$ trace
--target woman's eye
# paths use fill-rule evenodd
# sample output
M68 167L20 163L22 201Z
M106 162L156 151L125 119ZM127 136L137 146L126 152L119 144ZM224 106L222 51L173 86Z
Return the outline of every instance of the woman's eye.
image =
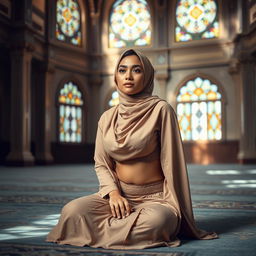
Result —
M134 68L134 72L137 73L141 73L141 69L139 68L135 69Z
M119 69L118 72L120 73L124 73L125 71L125 69Z

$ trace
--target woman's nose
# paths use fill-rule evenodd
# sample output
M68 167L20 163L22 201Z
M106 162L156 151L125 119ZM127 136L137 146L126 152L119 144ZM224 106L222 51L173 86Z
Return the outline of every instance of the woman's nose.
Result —
M128 80L132 80L133 79L132 75L132 71L128 70L126 73L126 75L125 79Z

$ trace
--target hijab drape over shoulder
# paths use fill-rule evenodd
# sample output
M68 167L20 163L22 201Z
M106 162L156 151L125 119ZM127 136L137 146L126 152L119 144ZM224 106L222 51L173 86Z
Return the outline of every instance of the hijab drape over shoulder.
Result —
M119 95L120 103L103 114L99 121L96 141L95 158L95 167L100 183L100 194L103 198L111 191L119 188L119 183L115 171L115 161L120 162L130 160L142 159L149 156L154 152L158 152L164 177L164 198L167 204L176 208L181 220L179 234L200 239L212 239L217 238L216 233L211 233L197 229L194 219L192 208L190 191L185 160L184 157L183 148L176 115L172 107L165 101L156 96L152 96L154 85L154 70L148 58L136 50L132 50L140 59L144 73L144 86L142 91L135 95L127 95L121 92L116 84ZM115 77L120 62L127 51L120 56L115 72Z

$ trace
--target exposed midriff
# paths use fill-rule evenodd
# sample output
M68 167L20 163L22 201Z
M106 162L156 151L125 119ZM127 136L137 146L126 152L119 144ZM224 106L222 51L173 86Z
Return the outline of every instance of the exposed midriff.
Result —
M164 178L161 166L160 159L149 160L147 159L146 161L142 159L141 160L135 159L137 160L132 160L120 163L121 162L116 162L116 172L119 179L124 182L127 183L133 184L140 185L151 183L158 181L165 179Z

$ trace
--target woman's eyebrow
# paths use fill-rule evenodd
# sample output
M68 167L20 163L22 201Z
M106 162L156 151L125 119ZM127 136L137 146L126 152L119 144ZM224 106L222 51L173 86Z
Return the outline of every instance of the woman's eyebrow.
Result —
M130 66L133 68L135 67L139 67L142 68L142 66L138 64ZM127 65L119 65L119 67L125 68L129 68L128 67Z

